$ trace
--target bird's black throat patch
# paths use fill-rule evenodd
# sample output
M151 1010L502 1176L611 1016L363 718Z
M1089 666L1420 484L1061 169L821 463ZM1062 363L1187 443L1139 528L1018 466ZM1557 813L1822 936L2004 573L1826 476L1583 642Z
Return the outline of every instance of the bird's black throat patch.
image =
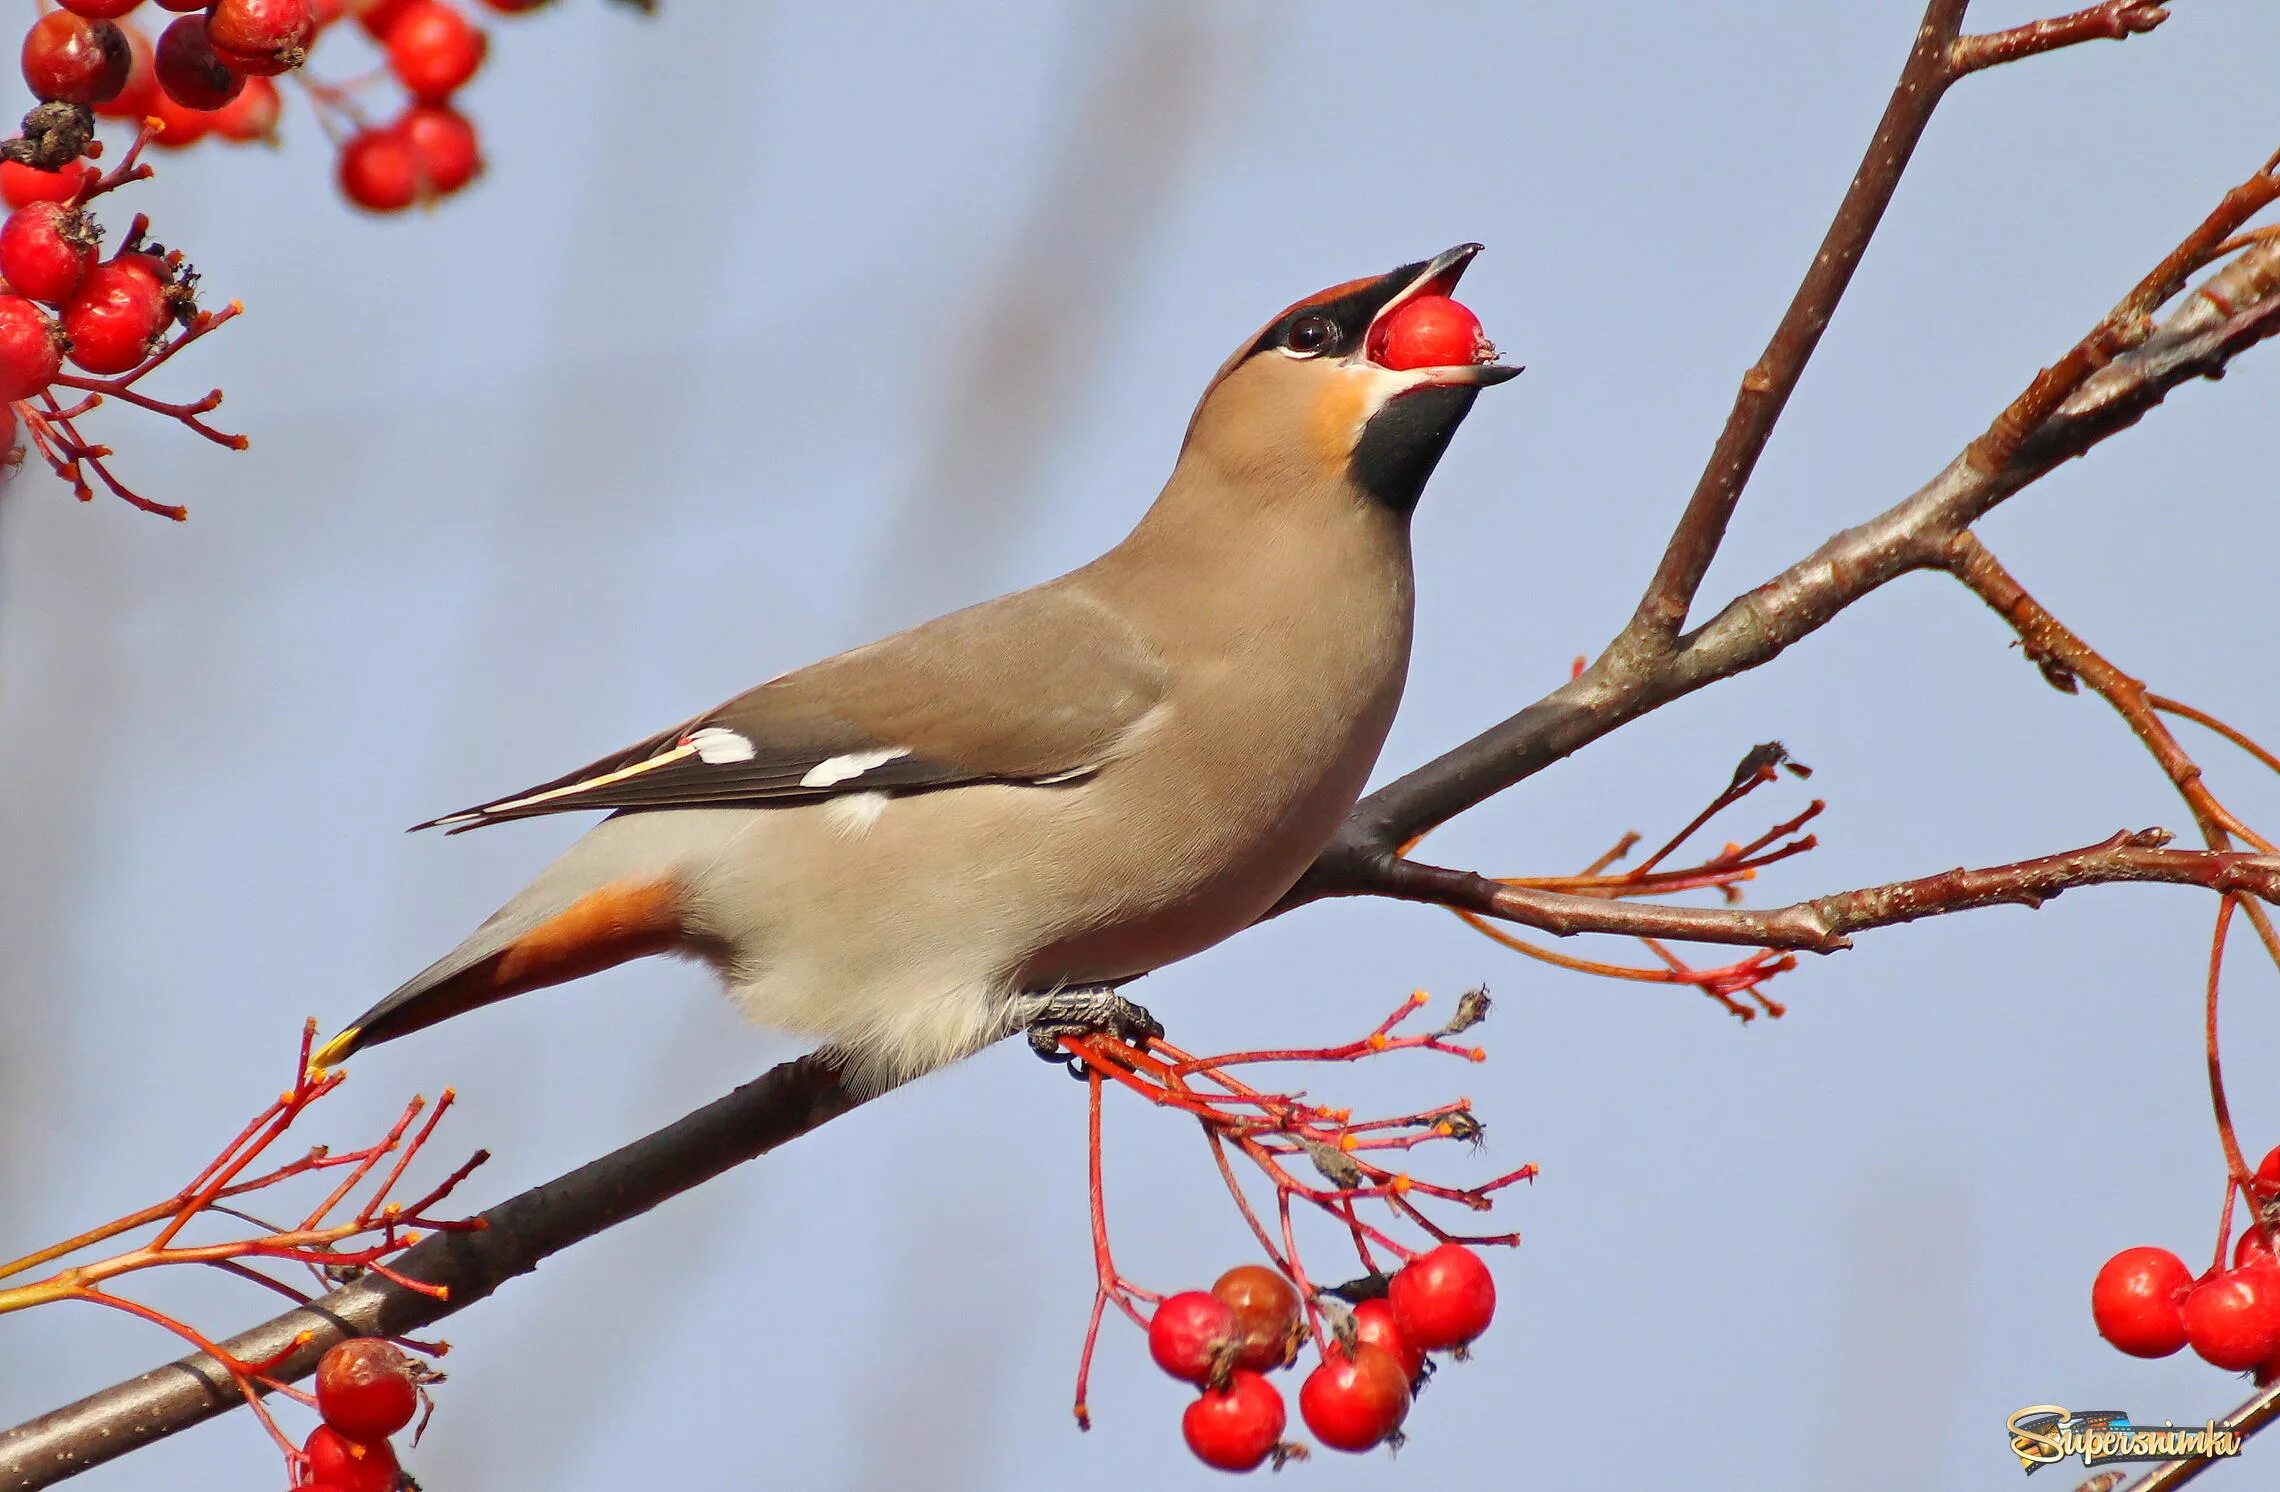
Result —
M1431 386L1398 396L1367 423L1349 461L1354 481L1374 500L1404 516L1414 510L1431 475L1457 429L1471 409L1478 390L1469 386Z

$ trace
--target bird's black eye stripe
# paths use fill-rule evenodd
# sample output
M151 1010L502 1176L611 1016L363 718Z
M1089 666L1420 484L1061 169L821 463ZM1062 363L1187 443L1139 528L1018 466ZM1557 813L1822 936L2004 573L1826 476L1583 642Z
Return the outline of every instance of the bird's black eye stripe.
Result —
M1317 313L1299 316L1292 324L1284 339L1284 346L1294 352L1309 356L1321 353L1336 345L1340 337L1340 331L1336 323L1327 316Z
M1310 356L1344 355L1356 349L1373 317L1399 292L1413 284L1427 266L1423 262L1407 265L1338 296L1291 308L1266 329L1249 351L1251 355L1273 350ZM1301 341L1300 324L1311 321L1327 322L1331 335L1329 341L1311 349Z

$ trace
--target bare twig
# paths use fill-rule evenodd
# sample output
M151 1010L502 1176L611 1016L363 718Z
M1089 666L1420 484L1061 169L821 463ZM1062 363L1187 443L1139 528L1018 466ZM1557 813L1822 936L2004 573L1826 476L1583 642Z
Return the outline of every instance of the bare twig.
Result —
M1756 464L1835 311L1946 88L1959 76L1953 55L1969 0L1930 0L1913 47L1866 152L1807 271L1765 351L1744 376L1725 425L1633 619L1609 651L1627 656L1665 653L1680 630Z
M1396 858L1383 863L1353 892L1446 906L1519 923L1559 936L1598 933L1828 953L1850 946L1850 933L2002 904L2035 907L2071 888L2126 882L2153 882L2188 885L2280 903L2280 855L2165 849L2170 835L2158 829L2119 833L2095 845L2004 865L1966 869L1826 895L1787 906L1759 909L1630 902L1517 887L1477 874Z
M1998 32L1960 37L1951 48L1952 69L1957 76L2093 40L2120 40L2155 29L2169 18L2165 5L2133 0L2107 0L2063 17L2040 20Z
M2188 1483L2210 1468L2221 1463L2213 1458L2166 1461L2129 1483L2119 1492L2169 1492ZM2280 1384L2261 1391L2218 1422L2220 1428L2229 1427L2238 1431L2244 1439L2271 1426L2280 1416Z

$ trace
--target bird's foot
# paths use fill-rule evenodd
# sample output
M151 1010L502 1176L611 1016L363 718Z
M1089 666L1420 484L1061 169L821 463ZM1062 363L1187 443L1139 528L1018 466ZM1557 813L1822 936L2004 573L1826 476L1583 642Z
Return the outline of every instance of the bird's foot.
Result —
M1020 1020L1033 1051L1044 1060L1068 1066L1073 1075L1082 1076L1081 1066L1060 1044L1062 1037L1105 1035L1139 1048L1164 1034L1164 1028L1146 1008L1122 996L1111 986L1063 989L1030 998Z

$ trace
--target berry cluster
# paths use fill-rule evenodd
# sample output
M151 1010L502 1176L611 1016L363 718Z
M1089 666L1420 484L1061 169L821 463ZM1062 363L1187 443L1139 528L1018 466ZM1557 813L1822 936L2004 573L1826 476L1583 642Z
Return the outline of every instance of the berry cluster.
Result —
M109 399L170 417L216 443L242 450L245 438L216 430L202 419L222 402L219 389L188 403L163 402L140 389L142 379L188 345L238 313L236 303L219 312L202 311L196 301L196 274L181 255L147 239L148 220L138 214L114 253L102 256L103 229L88 207L93 198L151 173L135 162L148 136L139 136L114 172L35 173L12 161L0 166L0 181L14 208L0 227L0 430L10 465L22 461L21 435L84 500L92 499L94 480L138 508L180 520L187 510L146 498L120 481L106 464L111 450L84 437L79 422ZM16 200L27 177L37 194Z
M1299 1387L1300 1416L1317 1439L1331 1448L1356 1454L1399 1439L1415 1393L1431 1371L1428 1352L1447 1350L1458 1355L1489 1326L1496 1306L1493 1278L1478 1255L1460 1244L1443 1244L1407 1263L1389 1279L1375 1275L1320 1295L1354 1302L1349 1310L1332 1309L1318 1364ZM1306 1451L1282 1439L1288 1418L1282 1396L1264 1375L1293 1365L1308 1334L1300 1291L1284 1274L1265 1264L1232 1268L1207 1291L1184 1291L1161 1300L1147 1324L1150 1356L1166 1373L1203 1390L1183 1414L1183 1434L1192 1452L1207 1465L1230 1472L1250 1472L1271 1459L1279 1466Z
M419 1407L423 1383L432 1377L389 1342L365 1337L336 1344L319 1361L314 1394L323 1422L312 1431L295 1462L296 1487L302 1492L396 1492L406 1481L389 1438L410 1424Z
M2253 1371L2261 1384L2280 1379L2280 1261L2274 1246L2280 1235L2280 1147L2265 1155L2248 1190L2254 1201L2251 1223L2234 1244L2228 1266L2221 1241L2217 1261L2197 1279L2177 1254L2159 1247L2132 1247L2115 1254L2097 1273L2091 1292L2092 1316L2100 1334L2123 1353L2145 1358L2167 1357L2188 1346L2213 1366L2233 1371Z
M154 10L178 12L153 38L130 18L144 0L58 0L64 8L42 16L26 35L22 73L41 104L26 120L24 136L1 149L0 188L13 206L35 198L65 200L91 169L83 159L99 116L135 124L156 119L155 145L179 150L209 139L231 142L273 141L285 102L275 79L291 74L339 150L337 182L347 200L373 212L393 212L453 195L483 169L478 132L454 104L487 58L488 34L449 0L154 0ZM350 18L383 56L384 68L362 69L350 84L326 83L301 70L324 34ZM382 123L366 112L371 90L392 79L404 99ZM494 13L515 14L535 9L546 0L483 0Z

